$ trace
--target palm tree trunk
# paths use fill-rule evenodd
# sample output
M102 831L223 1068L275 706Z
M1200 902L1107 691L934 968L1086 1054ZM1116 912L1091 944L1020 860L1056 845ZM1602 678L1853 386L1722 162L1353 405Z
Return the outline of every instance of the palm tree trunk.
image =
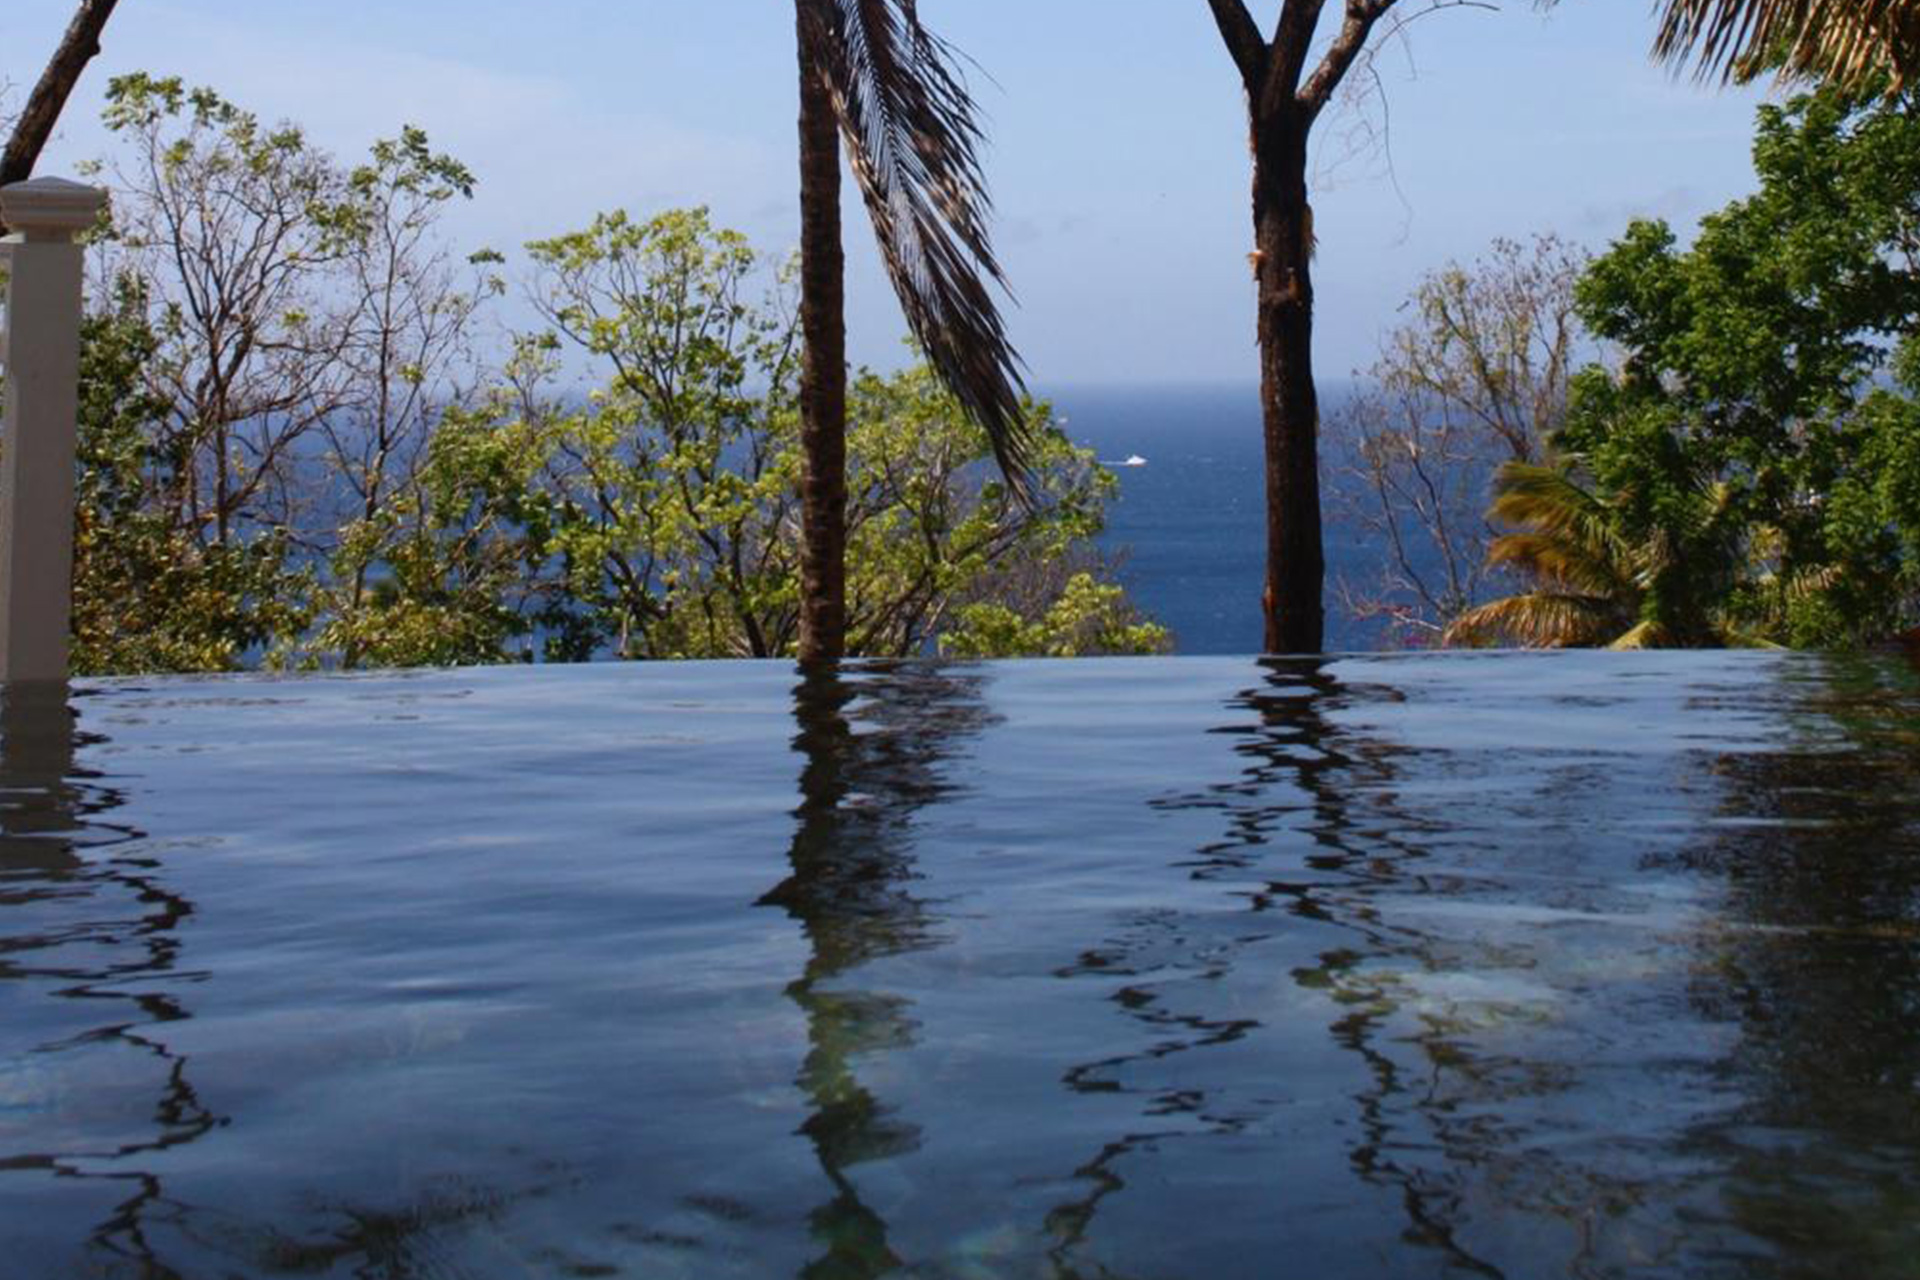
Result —
M1258 343L1260 347L1268 529L1264 619L1264 650L1278 654L1318 654L1323 648L1325 572L1317 453L1319 418L1312 364L1313 294L1310 273L1313 234L1306 182L1308 119L1290 103L1270 118L1254 120L1255 157L1253 195L1256 253Z
M840 202L841 182L839 125L827 76L812 54L828 18L820 12L823 0L796 0L800 80L801 324L804 346L800 383L803 530L799 659L804 664L829 663L844 657L846 641L846 510L844 254Z

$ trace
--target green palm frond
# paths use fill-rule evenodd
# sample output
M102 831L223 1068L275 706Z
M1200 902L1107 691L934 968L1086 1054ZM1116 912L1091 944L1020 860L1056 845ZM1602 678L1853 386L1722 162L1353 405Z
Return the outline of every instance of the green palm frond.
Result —
M1827 80L1854 89L1884 79L1892 91L1905 87L1920 69L1920 0L1665 0L1653 56L1674 65L1693 64L1700 75L1739 82L1776 67L1789 76Z
M1496 475L1496 497L1490 513L1498 520L1550 534L1563 535L1595 549L1610 548L1615 555L1621 548L1610 509L1599 499L1579 485L1568 472L1558 467L1509 461Z
M1449 646L1506 642L1529 648L1585 647L1603 643L1619 626L1619 608L1613 600L1564 592L1537 591L1502 598L1463 613L1447 628L1442 641Z
M1610 548L1596 548L1562 534L1524 532L1497 537L1488 547L1487 560L1490 565L1512 568L1583 595L1614 596L1628 588L1629 582L1619 563L1608 554Z
M974 102L954 66L952 50L921 24L915 0L807 0L820 19L803 28L811 56L827 75L855 176L910 330L943 382L987 434L1004 473L1017 485L1022 482L1032 443L1021 403L1020 361L1008 337L992 291L1006 283L987 230L991 206L977 152L981 134Z

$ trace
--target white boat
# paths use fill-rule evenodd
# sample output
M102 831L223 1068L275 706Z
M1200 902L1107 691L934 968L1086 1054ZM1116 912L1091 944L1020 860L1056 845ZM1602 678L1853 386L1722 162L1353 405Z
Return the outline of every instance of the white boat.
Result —
M1147 459L1137 454L1132 454L1119 465L1130 467L1142 467L1147 465Z

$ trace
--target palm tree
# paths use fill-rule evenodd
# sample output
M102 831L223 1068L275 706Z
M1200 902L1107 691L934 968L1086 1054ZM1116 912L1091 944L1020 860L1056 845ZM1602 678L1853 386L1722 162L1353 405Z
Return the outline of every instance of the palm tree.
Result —
M1654 57L1676 65L1693 61L1702 75L1718 74L1729 80L1745 80L1775 68L1785 75L1831 82L1850 89L1884 81L1891 91L1905 87L1920 73L1920 0L1665 0Z
M1506 642L1534 648L1604 647L1624 649L1715 646L1747 642L1721 608L1749 564L1748 537L1734 510L1732 489L1725 482L1703 480L1689 487L1682 511L1657 527L1632 531L1621 502L1600 497L1577 482L1571 458L1556 467L1510 462L1499 471L1491 517L1519 528L1489 545L1489 565L1513 570L1535 581L1534 588L1466 611L1449 626L1443 639L1448 646Z
M990 288L1005 283L986 230L990 207L978 159L979 130L973 101L954 67L950 49L920 23L916 0L795 0L800 74L801 324L805 347L800 388L803 467L800 660L808 665L844 656L847 612L845 578L846 510L844 264L840 211L842 139L909 328L940 378L988 435L1003 474L1021 489L1028 446L1017 357L1008 340Z

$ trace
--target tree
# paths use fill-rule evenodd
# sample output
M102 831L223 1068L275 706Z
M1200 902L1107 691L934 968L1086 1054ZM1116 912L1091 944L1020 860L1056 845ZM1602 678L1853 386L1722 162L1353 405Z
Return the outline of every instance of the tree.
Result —
M72 664L77 674L233 670L252 653L302 629L307 621L308 577L289 567L286 539L271 535L222 546L204 544L172 517L170 456L157 446L153 425L165 419L170 407L155 394L151 368L162 348L136 280L124 278L109 299L84 319L82 333L75 548Z
M1657 502L1640 504L1658 512L1632 509L1642 490L1602 499L1579 481L1580 459L1570 457L1553 466L1509 462L1501 471L1492 516L1520 530L1497 537L1489 547L1488 562L1534 579L1534 588L1463 612L1445 631L1446 644L1467 646L1499 641L1546 648L1603 646L1618 649L1722 646L1739 638L1726 609L1745 561L1745 530L1732 515L1730 486L1700 475L1674 477ZM1686 460L1674 455L1667 461L1683 468Z
M405 497L390 513L409 550L369 612L379 634L429 640L433 629L406 619L441 617L440 630L503 640L537 630L549 658L779 657L799 645L801 548L793 484L802 462L794 390L797 340L790 284L773 277L742 235L715 227L702 209L638 220L616 211L581 231L533 244L535 303L554 331L525 338L500 387L484 401L446 413L434 433L422 506ZM849 652L877 656L919 656L934 652L1143 651L1165 646L1165 634L1136 616L1090 548L1117 482L1052 426L1046 405L1022 403L1029 489L1017 499L998 476L989 439L927 365L890 376L859 374L849 396L846 598ZM444 611L484 605L473 582L521 580L511 606L526 625L501 628L494 613L454 627ZM585 402L555 383L583 355L605 379Z
M800 478L805 533L801 577L800 659L811 664L840 658L846 648L846 385L843 248L840 221L840 149L842 137L909 329L946 386L985 432L1010 483L1018 483L1028 444L1020 406L1018 364L989 289L1003 279L985 227L989 206L977 157L979 131L970 94L952 67L948 49L919 21L916 0L795 0L800 81L801 326L805 343L799 397L803 466Z
M1655 57L1678 66L1693 61L1703 77L1717 73L1727 80L1746 81L1772 69L1792 77L1828 82L1849 91L1882 84L1891 92L1906 88L1920 71L1920 4L1912 0L1665 0L1655 47Z
M492 253L458 260L440 232L440 212L471 189L474 175L412 128L374 144L366 163L346 169L288 123L269 127L212 91L139 74L113 82L106 119L123 141L115 222L94 244L101 284L86 335L75 627L79 666L91 673L232 668L251 663L346 666L506 662L531 658L779 656L795 652L800 622L798 335L791 275L769 271L741 236L711 226L703 211L599 218L586 230L533 244L533 302L552 329L515 338L501 365L484 374L473 344L476 318L499 289ZM1136 615L1091 545L1116 482L1054 428L1046 405L1016 401L1027 486L1021 495L997 477L994 441L930 366L858 378L844 448L859 466L848 509L847 621L858 653L1138 650L1165 646L1165 633ZM573 388L583 362L606 376L590 397Z
M1767 643L1830 647L1870 643L1920 621L1920 407L1920 116L1907 96L1864 103L1829 89L1760 109L1754 157L1760 190L1706 218L1688 248L1662 223L1638 222L1585 272L1576 290L1580 320L1621 355L1618 370L1587 369L1574 378L1565 425L1553 440L1560 468L1586 491L1630 573L1633 613L1649 644ZM1503 508L1532 532L1554 532L1545 505ZM1507 560L1553 585L1552 562L1507 555Z
M373 597L380 563L398 552L390 542L411 532L409 525L388 518L399 505L417 512L423 504L393 504L394 491L417 486L439 415L466 396L477 376L472 342L475 317L485 300L505 287L486 273L500 258L485 250L469 259L478 277L467 281L438 234L440 215L449 201L471 196L476 179L462 162L432 149L424 131L410 127L373 145L367 161L348 174L345 209L353 250L342 259L339 287L350 304L341 352L346 387L339 408L319 423L335 479L321 482L331 498L328 515L338 518L337 500L350 502L345 526L315 538L317 549L331 553L333 604L342 665L352 668L362 660L354 617Z
M162 346L150 366L156 396L168 407L157 446L168 455L175 521L203 544L225 547L267 529L295 533L302 439L343 407L347 398L344 355L353 329L354 301L332 285L359 248L361 221L344 171L292 125L271 126L208 89L134 73L111 82L105 119L109 129L131 143L131 159L109 171L116 180L113 271L137 277Z
M1378 23L1397 0L1346 0L1341 26L1310 71L1309 63L1325 0L1284 0L1271 39L1265 37L1242 0L1208 0L1213 17L1245 87L1253 156L1254 254L1265 444L1268 521L1264 648L1273 653L1317 653L1323 648L1325 559L1322 539L1318 453L1319 411L1312 366L1313 293L1310 268L1315 234L1307 184L1308 144L1312 127L1366 47Z
M75 15L18 117L0 160L0 187L29 179L41 153L52 134L66 102L88 63L100 52L100 37L119 0L82 0Z
M1587 257L1552 235L1541 235L1528 244L1497 239L1487 254L1467 266L1452 264L1425 277L1403 309L1411 318L1390 331L1358 394L1328 419L1329 467L1344 480L1329 487L1337 512L1386 553L1377 578L1338 584L1344 603L1357 617L1389 620L1399 639L1420 643L1438 639L1458 615L1484 601L1503 575L1486 556L1495 532L1486 515L1496 471L1503 462L1538 463L1565 416L1571 374L1590 342L1574 314L1574 287Z

